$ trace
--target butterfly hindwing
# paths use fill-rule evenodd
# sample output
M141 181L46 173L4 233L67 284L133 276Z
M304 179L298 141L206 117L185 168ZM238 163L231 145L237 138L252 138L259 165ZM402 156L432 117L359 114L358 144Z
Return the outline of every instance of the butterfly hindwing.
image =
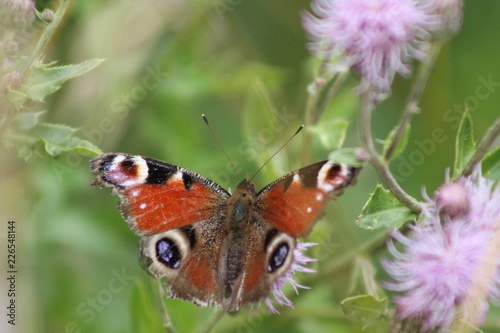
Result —
M226 286L223 274L219 268L224 265L220 261L223 256L223 241L225 237L225 228L224 220L219 217L213 216L208 220L197 223L192 226L175 229L148 236L142 237L139 248L139 255L146 269L159 279L166 277L168 282L168 297L177 298L189 301L198 306L206 307L222 303Z
M246 243L246 250L242 259L245 264L240 275L235 281L233 285L232 292L228 308L229 311L238 311L242 306L257 303L267 298L272 290L273 286L277 279L283 276L289 271L294 260L294 255L293 251L296 246L296 239L278 230L268 223L264 222L254 221L255 228L249 229L248 240Z

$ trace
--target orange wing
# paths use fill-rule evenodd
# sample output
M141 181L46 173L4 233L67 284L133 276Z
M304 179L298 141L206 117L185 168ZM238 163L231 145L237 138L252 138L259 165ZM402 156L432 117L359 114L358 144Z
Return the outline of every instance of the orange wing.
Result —
M157 160L140 156L115 153L107 153L94 158L91 162L91 169L94 174L100 174L91 185L112 187L121 200L119 206L122 215L133 231L140 235L149 235L172 229L190 225L200 221L206 220L216 212L229 196L228 192L212 181L200 175L185 169Z
M338 164L331 161L322 161L297 170L282 177L267 186L257 194L257 204L264 219L280 230L294 237L303 237L309 234L315 222L323 216L325 205L332 195L336 196L340 195L345 187L355 183L356 176L360 169L342 164Z

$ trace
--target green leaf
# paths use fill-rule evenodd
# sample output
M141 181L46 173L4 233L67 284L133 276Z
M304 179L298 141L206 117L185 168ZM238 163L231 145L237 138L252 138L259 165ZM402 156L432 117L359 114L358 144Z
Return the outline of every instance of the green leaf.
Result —
M9 87L6 94L9 101L10 102L17 108L19 108L25 103L28 98L28 97L25 93L20 91L14 90Z
M156 301L152 295L151 291L146 287L142 279L135 279L130 301L130 332L164 332L165 330L161 321L161 318Z
M330 152L328 159L338 163L344 163L351 166L358 167L362 167L366 161L361 158L366 154L362 148L344 148L342 149L338 149Z
M370 230L393 227L398 228L402 226L405 222L416 219L416 214L414 213L405 206L388 190L384 189L382 185L378 184L371 196L364 206L356 221L359 227Z
M26 94L31 99L35 101L43 101L45 97L57 91L62 85L67 80L84 74L96 67L104 60L102 59L90 59L79 64L51 67L54 63L41 65L34 67L28 72L26 80L23 86L21 87L20 92Z
M345 299L341 302L341 306L343 311L345 315L351 319L362 323L364 328L372 326L384 318L384 313L387 308L387 297L379 300L374 297L370 295L359 295L361 296L350 297Z
M410 124L407 124L404 129L403 133L393 151L390 156L389 160L392 160L399 156L404 150L408 144L410 133L411 128ZM395 138L394 137L399 126L395 126L391 131L387 137L384 142L383 149L383 155L385 155L390 146L394 140Z
M20 157L26 159L30 158L38 143L42 144L43 148L47 154L53 157L59 157L62 153L73 152L85 156L94 156L102 152L99 148L87 141L79 138L75 136L76 129L71 128L67 126L58 124L41 123L26 131L19 131L15 132L11 131L6 135L5 140L7 146L17 149Z
M336 118L331 120L319 122L317 125L311 126L307 129L311 132L317 135L320 139L324 147L329 150L336 149L340 148L343 144L348 126L349 122L343 119Z
M455 152L454 174L454 178L458 177L462 172L468 162L474 153L475 151L475 142L473 136L473 128L472 121L470 116L470 112L466 110L463 115L458 131L456 139Z
M499 146L488 154L482 161L482 172L484 176L497 181L500 181L500 146Z
M364 290L367 294L371 295L384 296L385 292L380 286L377 280L376 275L376 270L375 265L372 258L366 255L359 255L354 258L352 265L352 269L351 274L349 280L349 286L347 289L347 294L353 294L355 290Z
M33 128L39 123L39 119L40 115L44 113L46 111L41 111L43 112L19 112L14 118L11 124L11 127L19 131L24 131L29 130Z

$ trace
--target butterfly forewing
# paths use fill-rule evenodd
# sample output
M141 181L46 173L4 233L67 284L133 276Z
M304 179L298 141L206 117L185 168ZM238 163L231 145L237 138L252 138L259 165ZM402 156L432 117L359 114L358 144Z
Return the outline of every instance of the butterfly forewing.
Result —
M113 187L115 191L120 197L119 209L133 231L140 235L148 235L192 224L198 221L206 220L215 213L229 195L224 189L208 179L190 171L158 160L139 156L115 153L101 155L91 161L91 167L94 174L103 173L94 181L93 185Z
M260 191L257 196L257 205L265 219L275 227L293 237L303 237L309 234L315 222L323 216L325 205L332 196L340 195L345 187L354 183L357 174L360 168L353 167L328 161L322 161L294 171L273 182Z

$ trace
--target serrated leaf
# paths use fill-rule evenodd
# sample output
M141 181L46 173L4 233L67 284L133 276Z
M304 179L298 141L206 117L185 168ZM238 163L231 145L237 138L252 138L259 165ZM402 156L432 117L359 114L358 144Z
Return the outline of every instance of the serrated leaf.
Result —
M40 115L41 115L45 112L44 111L40 112L21 112L16 115L13 120L11 124L12 128L18 131L25 131L29 130L33 128L38 124Z
M102 152L99 148L87 141L79 138L74 134L77 130L67 126L58 124L40 123L28 131L9 132L5 137L6 145L18 150L20 157L26 159L30 158L37 144L41 143L46 153L53 157L59 157L62 153L73 152L85 156L94 156Z
M102 59L90 59L78 64L50 67L54 64L46 64L34 67L27 73L27 78L20 91L25 94L31 99L35 101L43 101L45 97L57 91L62 85L67 80L84 74L96 67L104 60Z
M338 163L344 163L351 166L356 167L362 167L366 162L359 158L366 154L362 148L345 148L339 149L333 151L329 153L328 159Z
M349 122L343 119L336 118L331 120L319 122L317 125L311 126L307 129L311 132L315 134L319 137L321 142L325 148L329 150L336 149L340 148L343 144L348 126Z
M488 154L482 161L482 171L484 176L497 181L500 181L500 146L499 146Z
M408 144L411 127L410 124L407 124L404 130L402 135L390 156L389 160L392 160L398 157L404 150ZM394 140L395 135L398 129L398 126L395 126L390 132L387 137L384 141L383 150L383 155L385 155L390 146Z
M135 279L130 301L130 322L131 332L160 332L165 331L161 322L156 300L152 296L141 279Z
M463 115L459 127L457 134L455 146L454 178L458 177L461 173L474 153L475 151L475 142L473 136L473 129L472 120L470 116L470 112L466 110Z
M15 90L9 88L7 92L7 97L9 101L13 105L17 108L19 108L25 103L28 98L28 96L23 92Z
M361 296L350 297L345 299L341 302L341 306L343 311L345 315L351 319L362 323L364 328L371 326L382 319L387 308L387 297L379 300L374 297L370 295L359 295Z
M405 222L416 219L416 214L414 213L405 206L388 190L384 189L382 185L378 184L374 191L362 209L361 213L356 220L357 225L362 228L370 230L373 230L381 228L388 228L392 227L397 228L401 227Z

